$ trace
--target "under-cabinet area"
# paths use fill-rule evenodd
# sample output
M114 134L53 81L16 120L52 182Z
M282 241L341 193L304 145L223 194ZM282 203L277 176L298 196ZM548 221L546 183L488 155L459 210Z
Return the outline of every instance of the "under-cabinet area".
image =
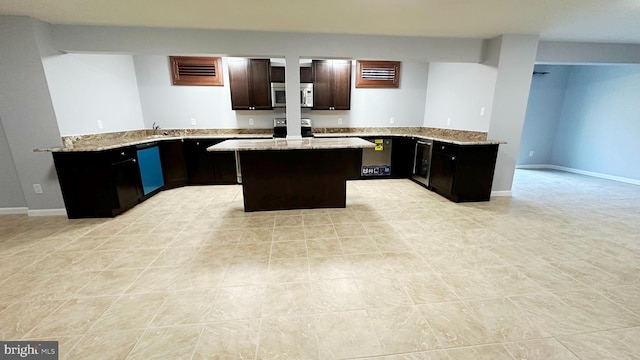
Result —
M64 151L53 151L53 157L69 218L114 217L163 190L192 185L224 185L240 183L242 178L240 156L234 151L206 151L211 147L231 138L172 138L144 141L134 145L118 147L114 146L104 150ZM301 156L287 157L301 163L300 167L293 163L283 167L261 166L259 172L253 172L257 177L286 178L295 173L285 169L304 169L305 176L313 178L314 162L323 159L326 173L339 173L340 181L353 180L395 179L411 178L416 171L415 161L417 146L425 138L412 136L387 136L363 136L369 145L349 150L348 161L337 161L331 157L338 153L326 152L321 156L307 156L305 146L314 149L314 141L319 144L344 141L348 136L328 136L299 140L299 144L307 144L296 150L288 150ZM430 184L417 183L455 202L489 200L498 145L494 142L462 144L435 141L429 174ZM308 187L301 183L302 194L323 192L328 189ZM267 140L263 136L260 141L273 142L276 151L288 140ZM252 210L265 209L258 198ZM294 184L298 180L294 177L289 180ZM297 206L304 208L307 203L303 202ZM254 188L260 188L259 184L254 184Z

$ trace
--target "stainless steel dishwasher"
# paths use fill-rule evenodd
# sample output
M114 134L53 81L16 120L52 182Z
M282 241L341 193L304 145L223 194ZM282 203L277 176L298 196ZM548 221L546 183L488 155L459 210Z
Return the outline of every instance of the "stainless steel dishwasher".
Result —
M380 138L376 139L366 138L365 140L375 143L377 147L368 149L363 149L362 154L362 158L361 177L387 177L391 175L391 163L392 143L392 139L386 138Z
M412 173L412 179L429 187L429 181L431 162L431 158L433 146L433 140L418 140L416 143L414 157L414 161Z

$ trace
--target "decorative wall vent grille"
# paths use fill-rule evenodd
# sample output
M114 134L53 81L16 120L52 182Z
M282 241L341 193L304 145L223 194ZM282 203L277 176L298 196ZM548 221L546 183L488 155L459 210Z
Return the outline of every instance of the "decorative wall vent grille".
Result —
M356 84L356 88L399 88L400 62L390 61L359 61L357 63Z
M171 56L170 61L172 73L172 81L173 85L186 85L209 86L224 86L222 67L222 62L220 57L179 57Z

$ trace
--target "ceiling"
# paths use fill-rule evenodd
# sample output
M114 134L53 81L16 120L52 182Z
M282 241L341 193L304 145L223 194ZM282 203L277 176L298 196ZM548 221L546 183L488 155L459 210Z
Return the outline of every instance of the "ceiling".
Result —
M640 43L640 0L321 0L313 1L291 0L116 0L102 1L80 0L0 0L0 15L27 15L49 23L128 26L277 31L448 37L489 38L504 34L538 34L544 40L632 43Z

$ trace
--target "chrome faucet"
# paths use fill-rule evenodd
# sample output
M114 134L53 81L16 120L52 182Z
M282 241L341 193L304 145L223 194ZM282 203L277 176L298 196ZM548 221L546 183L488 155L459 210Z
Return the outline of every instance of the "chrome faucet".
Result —
M158 135L158 131L162 128L154 122L152 126L153 133L154 135ZM165 131L161 134L167 136L170 133L167 131Z

